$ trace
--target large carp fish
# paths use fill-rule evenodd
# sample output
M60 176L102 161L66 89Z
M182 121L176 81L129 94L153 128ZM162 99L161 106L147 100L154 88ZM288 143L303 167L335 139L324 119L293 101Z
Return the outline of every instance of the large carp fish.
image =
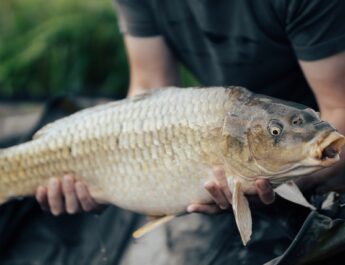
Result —
M279 185L301 175L305 175L332 165L339 160L339 154L345 140L329 123L320 120L318 113L304 106L252 93L245 88L235 87L215 87L211 88L191 88L187 89L169 88L123 100L87 109L47 125L37 132L33 140L10 148L0 150L0 201L4 202L12 197L33 195L38 185L45 183L51 176L61 176L66 173L72 173L87 184L91 193L98 201L110 203L129 210L162 218L152 222L144 230L148 230L184 212L187 206L193 203L209 203L211 199L203 184L213 178L212 168L222 166L225 171L230 189L233 195L233 211L244 245L249 241L252 230L252 220L248 202L244 194L255 193L255 180L259 178L269 179L272 184L282 196L295 202L308 205L296 185L286 185L287 189L279 189ZM144 231L138 231L135 235L140 236Z

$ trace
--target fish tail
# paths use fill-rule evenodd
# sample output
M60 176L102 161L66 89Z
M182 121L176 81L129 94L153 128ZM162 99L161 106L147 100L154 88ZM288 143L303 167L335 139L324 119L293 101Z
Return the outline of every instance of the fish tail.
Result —
M8 200L11 196L11 195L15 196L14 192L13 191L13 185L15 185L15 182L12 178L15 169L13 164L8 155L8 150L13 150L13 147L9 147L11 148L0 149L0 204L2 204Z
M4 149L0 149L0 205L3 204L6 200L5 193L4 188L5 190L5 186L4 182L5 182L4 178L5 172L5 167L4 169L5 162L3 158L4 154Z
M27 173L31 166L29 162L23 157L27 156L26 151L33 145L33 141L25 143L19 145L3 149L0 149L0 205L13 197L21 197L25 196L30 195L36 190L37 184L32 180L28 179Z

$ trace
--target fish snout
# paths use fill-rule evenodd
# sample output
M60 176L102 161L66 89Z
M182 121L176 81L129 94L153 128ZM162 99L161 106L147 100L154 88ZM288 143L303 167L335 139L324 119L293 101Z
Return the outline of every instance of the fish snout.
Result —
M313 156L318 162L321 166L326 166L324 167L330 166L339 160L341 151L345 143L345 137L338 132L334 129L332 129L332 131L320 137L316 142L316 146L313 152ZM327 127L327 122L326 125Z

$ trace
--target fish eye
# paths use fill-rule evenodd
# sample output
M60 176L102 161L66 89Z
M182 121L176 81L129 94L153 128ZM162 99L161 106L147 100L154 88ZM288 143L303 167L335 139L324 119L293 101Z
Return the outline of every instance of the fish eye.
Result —
M276 136L275 137L280 135L281 134L283 130L283 126L280 124L276 122L272 122L269 126L269 132L272 136Z

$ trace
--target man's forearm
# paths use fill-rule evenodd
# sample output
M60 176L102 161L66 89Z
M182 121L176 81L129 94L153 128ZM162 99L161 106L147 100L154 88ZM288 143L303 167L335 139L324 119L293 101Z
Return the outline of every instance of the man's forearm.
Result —
M152 37L147 38L145 37L140 38L136 37L126 36L125 41L130 67L130 86L128 96L132 96L143 93L150 89L176 85L180 85L180 80L178 63L166 44L162 36Z

